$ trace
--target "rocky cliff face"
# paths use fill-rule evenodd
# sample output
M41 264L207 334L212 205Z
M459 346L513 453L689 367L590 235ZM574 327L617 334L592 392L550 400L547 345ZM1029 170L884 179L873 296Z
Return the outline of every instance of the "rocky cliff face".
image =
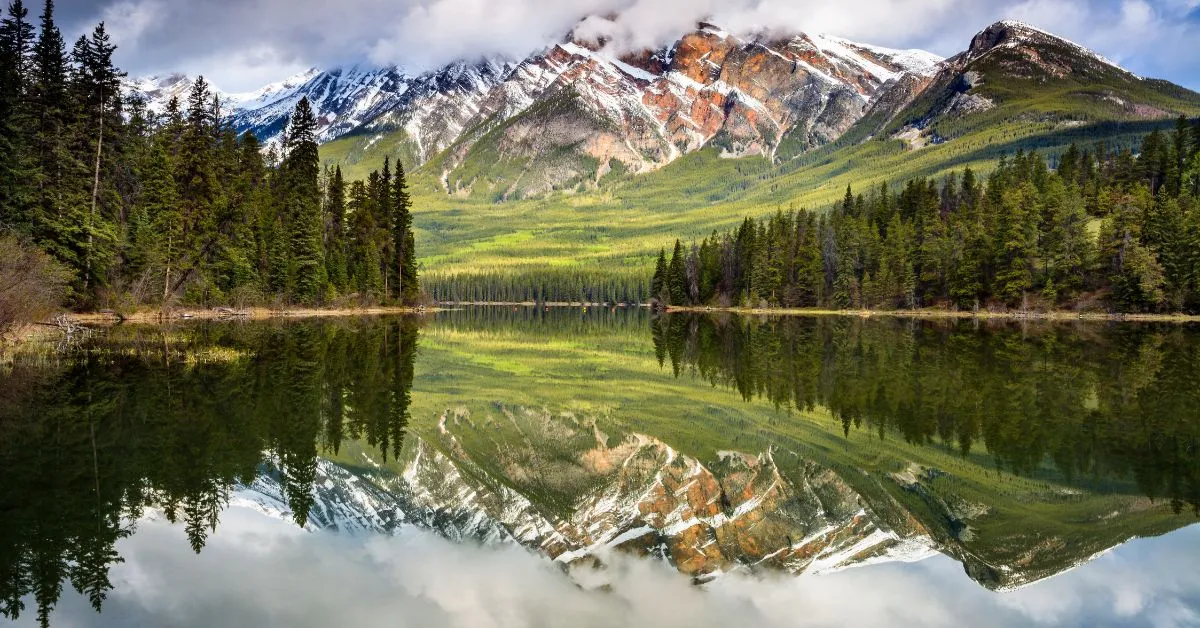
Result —
M1154 522L1122 527L1120 519L1136 520L1157 508L1147 498L1110 497L1100 518L1086 521L1077 513L1069 515L1071 530L1050 531L999 503L978 503L987 492L946 490L958 484L948 472L912 464L902 470L885 473L833 469L793 451L719 452L707 462L685 455L660 440L640 434L608 435L593 420L538 409L497 407L480 417L462 408L446 410L435 433L424 438L410 434L398 460L383 465L366 449L344 452L353 462L347 466L320 459L316 471L308 528L391 534L411 525L432 530L450 539L521 544L570 568L598 566L612 550L663 560L700 583L730 572L822 573L881 562L920 560L940 552L959 560L970 577L992 590L1024 586L1079 565L1129 538L1129 529L1156 530ZM281 478L268 467L253 483L236 489L232 502L286 519L291 515ZM1070 491L1047 496L1050 502L1071 502L1080 496ZM991 519L1006 521L999 530Z
M413 77L396 68L348 68L307 72L249 94L225 94L233 125L269 142L278 138L296 101L307 96L318 111L321 141L359 135L355 152L364 158L378 142L384 152L438 175L447 193L485 193L499 200L595 183L610 173L644 173L708 146L727 157L759 155L782 160L837 140L856 142L880 136L904 139L914 148L949 140L932 129L938 121L963 119L998 106L998 86L1024 81L1023 94L1039 86L1065 91L1073 84L1094 88L1074 96L1102 103L1118 117L1153 118L1171 114L1153 94L1161 82L1144 81L1079 45L1017 22L999 22L978 33L965 51L947 60L919 50L891 50L822 35L736 35L705 23L663 48L635 51L610 50L610 42L570 34L561 42L518 62L497 58L453 65ZM144 93L158 111L172 95L183 95L191 79L173 74L132 82L129 89Z
M319 461L315 486L316 502L309 516L309 528L390 533L407 524L429 528L454 540L469 538L490 542L518 542L567 565L590 565L609 549L667 560L684 573L702 581L734 570L830 571L886 560L919 560L934 553L934 542L917 521L901 515L899 526L889 525L848 485L832 471L810 461L794 461L785 475L771 453L722 452L716 461L706 465L652 438L633 434L614 443L597 428L533 411L515 410L522 425L552 423L555 440L583 445L569 462L544 447L508 442L502 459L476 459L447 427L435 443L413 437L406 446L397 474L378 467L376 473L354 472L328 461ZM280 517L288 515L287 501L277 476L266 472L253 483L236 490L234 502ZM469 414L450 412L442 420L472 431ZM554 495L572 495L565 503ZM368 455L365 468L376 464Z
M503 196L537 193L564 183L593 182L614 169L636 173L650 171L707 145L717 146L724 156L774 155L784 138L792 134L805 147L820 146L841 136L862 116L874 94L886 83L908 75L927 76L933 72L939 58L927 53L876 48L831 37L802 35L786 38L740 39L712 25L703 24L667 48L614 56L605 53L600 42L565 42L525 62L486 99L471 127L476 130L454 146L445 159L436 163L450 192L482 186ZM483 164L507 164L509 168L482 168ZM544 163L546 155L554 155L554 163Z

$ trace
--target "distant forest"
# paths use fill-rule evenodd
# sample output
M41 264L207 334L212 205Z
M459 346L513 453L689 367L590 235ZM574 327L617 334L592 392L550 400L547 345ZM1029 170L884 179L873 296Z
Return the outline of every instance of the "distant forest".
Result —
M757 221L747 218L736 231L717 233L687 248L677 240L671 253L660 251L651 284L651 295L658 303L677 306L825 307L887 309L941 307L980 309L989 307L1106 309L1127 312L1200 312L1200 124L1180 118L1173 132L1154 131L1143 139L1139 153L1069 147L1052 171L1040 153L1021 153L1002 161L984 182L970 168L940 179L916 179L892 188L885 183L863 195L848 187L843 201L828 212L784 211Z
M15 318L36 316L63 303L78 309L126 309L143 305L284 304L325 305L347 297L360 302L415 302L420 295L405 173L398 163L393 173L388 163L366 183L345 184L338 169L321 171L316 138L317 121L306 98L297 103L281 143L264 148L252 134L239 134L223 120L220 101L201 77L194 82L184 103L174 98L160 115L147 110L145 102L122 94L122 72L112 64L115 47L102 23L68 50L54 19L53 1L46 0L37 30L21 0L13 0L0 23L0 275L12 280L0 286L0 327Z

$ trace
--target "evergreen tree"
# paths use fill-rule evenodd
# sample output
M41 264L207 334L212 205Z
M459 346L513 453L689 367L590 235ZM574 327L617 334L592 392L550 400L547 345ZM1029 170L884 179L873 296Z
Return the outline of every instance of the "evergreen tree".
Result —
M391 248L395 260L393 266L397 282L397 292L401 302L407 304L415 303L420 293L411 214L412 205L407 183L405 169L401 163L397 161L392 189L393 193L390 203L392 217L389 224ZM385 160L385 174L381 180L387 180L386 170L388 165Z
M669 302L669 292L667 289L667 282L668 268L665 253L665 248L660 250L651 284L651 298L656 299L661 302Z
M27 130L31 123L27 100L29 93L29 59L32 52L34 39L33 26L27 20L28 12L21 0L14 0L8 6L7 15L0 19L0 226L20 226L27 220L20 211L28 200L27 167L25 163Z
M667 282L667 287L671 305L681 306L687 304L687 280L684 265L684 255L680 241L676 240L674 246L673 253L668 265Z
M293 295L297 302L309 305L318 303L325 296L326 280L319 188L319 157L316 136L316 118L306 97L298 102L289 122L286 156L283 164L284 190L284 206L290 222L290 257L293 281Z
M325 212L327 228L326 243L326 259L327 273L330 282L339 293L345 293L349 287L349 278L347 270L346 247L346 193L345 182L339 165L329 175L325 198Z
M33 59L29 95L30 111L34 114L29 129L30 135L25 144L31 152L31 171L34 197L29 207L30 220L35 237L44 249L67 266L77 271L81 268L85 218L80 211L82 199L68 185L78 170L70 150L68 130L70 118L70 104L67 91L67 59L64 41L54 19L53 0L46 0L40 20L40 31L33 49Z

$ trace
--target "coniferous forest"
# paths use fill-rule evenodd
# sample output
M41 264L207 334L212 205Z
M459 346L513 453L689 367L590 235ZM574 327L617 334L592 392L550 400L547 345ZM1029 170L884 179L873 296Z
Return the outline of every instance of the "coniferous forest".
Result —
M307 99L298 101L281 142L264 147L252 134L238 134L224 119L221 103L201 76L192 84L184 102L174 98L162 113L151 112L139 98L122 95L123 74L112 62L116 48L102 22L68 48L55 22L53 0L46 0L36 28L22 0L12 0L0 25L0 251L5 252L1 275L12 277L0 308L0 325L60 303L79 309L130 309L145 305L328 305L349 297L361 303L413 303L420 295L410 214L411 206L403 167L387 164L366 182L346 183L339 170L320 168L315 115Z
M984 180L969 169L938 179L915 179L895 188L883 184L863 194L848 188L843 201L826 212L784 211L757 221L747 218L735 232L716 233L688 247L676 240L672 251L660 251L650 290L659 303L678 306L817 307L895 309L931 307L1029 309L1077 308L1127 312L1200 312L1200 123L1179 119L1172 133L1152 132L1142 141L1139 153L1107 151L1103 145L1086 150L1073 146L1058 158L1055 169L1038 153L1020 153L1004 161Z

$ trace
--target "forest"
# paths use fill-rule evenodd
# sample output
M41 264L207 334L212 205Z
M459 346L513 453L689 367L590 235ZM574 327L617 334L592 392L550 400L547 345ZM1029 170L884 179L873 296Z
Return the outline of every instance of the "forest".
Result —
M54 1L46 1L36 30L21 0L13 0L0 23L0 252L0 274L14 279L1 286L0 326L63 304L78 310L130 310L141 306L200 305L329 305L345 299L358 303L413 303L420 298L409 194L403 167L386 163L365 182L346 183L338 170L320 168L316 117L307 99L301 99L291 114L283 140L264 147L251 133L241 134L227 124L222 104L202 77L196 79L182 102L176 97L160 112L149 111L144 100L122 93L123 73L112 63L116 48L102 22L69 50L54 19Z
M984 181L970 169L937 179L915 179L898 186L882 184L863 195L848 187L842 202L826 211L781 211L757 221L747 218L736 231L714 234L687 247L677 240L671 252L660 250L651 284L651 296L660 304L679 306L900 309L942 307L961 309L1087 309L1127 312L1200 312L1200 123L1179 118L1173 132L1151 132L1141 142L1140 151L1068 148L1052 169L1043 155L1023 152L1002 160Z
M1168 500L1176 514L1188 511L1200 517L1200 459L1194 455L1200 424L1194 412L1179 411L1200 405L1195 357L1200 350L1194 333L1172 324L1080 329L1046 323L989 322L981 326L969 321L864 320L846 317L746 317L681 313L655 316L650 327L658 362L678 377L689 376L735 390L746 400L763 398L782 410L808 412L827 409L847 436L855 429L876 432L881 440L898 437L909 443L946 448L964 457L985 451L997 467L1020 475L1069 481L1099 491L1132 477L1139 491L1154 500Z
M109 566L121 561L116 544L133 533L147 508L182 526L193 551L200 552L229 503L234 487L263 475L273 477L282 488L291 519L300 526L319 514L314 488L319 458L334 456L349 443L364 444L384 462L399 455L407 433L419 329L414 317L400 317L358 326L298 322L293 324L250 326L200 323L182 330L157 327L123 327L88 340L85 350L56 361L34 353L21 356L0 373L0 465L6 476L0 487L0 616L12 620L29 611L45 626L66 585L82 593L98 611L113 586Z

